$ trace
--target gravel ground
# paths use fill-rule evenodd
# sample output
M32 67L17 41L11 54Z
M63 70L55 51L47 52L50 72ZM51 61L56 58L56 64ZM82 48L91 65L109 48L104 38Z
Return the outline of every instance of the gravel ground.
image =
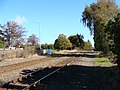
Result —
M59 62L65 60L63 59L68 59L68 57L64 57L58 58L57 57L49 61L47 61L33 65L25 67L15 70L9 72L1 73L0 74L0 82L3 82L7 81L12 80L20 76L20 72L23 70L31 70L39 68L43 68L57 64ZM20 61L16 62L18 61L15 62L17 63ZM27 61L25 60L24 60L22 61ZM34 60L33 58L32 60ZM43 58L43 57L42 56L42 58Z
M53 76L52 76L46 80L42 82L40 87L35 88L35 90L120 90L120 88L118 87L114 87L114 88L112 87L114 83L111 80L111 79L114 75L113 68L111 67L101 67L96 64L98 63L95 63L94 58L82 57L76 57L75 59L74 57L74 62L73 62L67 67L60 71L56 74Z
M72 63L71 64L71 65L75 65L88 66L95 66L94 62L94 58L81 57L80 57L76 58L76 60Z
M73 59L73 62L68 65L70 66L68 66L53 76L42 82L40 87L35 88L35 90L120 90L118 87L111 87L114 86L114 80L113 82L111 81L112 79L110 78L114 77L114 74L112 66L111 67L99 66L97 62L95 62L94 57L76 57L72 56L70 57L66 56L68 57L62 57L58 58L56 57L52 60L48 61L33 65L16 70L13 71L0 74L0 78L1 82L6 81L8 81L17 78L19 75L20 77L20 72L23 70L29 70L39 68L44 68L50 66L52 66L58 63L64 61L62 60L66 60L70 58ZM45 57L40 57L43 58L47 58ZM25 61L27 60L23 60L23 62ZM49 69L53 68L55 67L52 67ZM18 60L19 61L15 63L17 63L20 61Z
M0 63L0 67L3 66L5 66L13 64L20 63L28 61L36 60L37 59L46 58L46 56L42 56L34 55L35 56L31 56L27 58L20 58L8 59L2 60Z

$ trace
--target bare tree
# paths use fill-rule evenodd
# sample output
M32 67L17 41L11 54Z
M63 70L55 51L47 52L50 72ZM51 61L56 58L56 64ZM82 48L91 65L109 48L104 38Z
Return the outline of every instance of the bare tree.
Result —
M38 37L37 39L36 35L33 34L30 36L29 37L27 40L27 42L33 45L37 45L38 43Z

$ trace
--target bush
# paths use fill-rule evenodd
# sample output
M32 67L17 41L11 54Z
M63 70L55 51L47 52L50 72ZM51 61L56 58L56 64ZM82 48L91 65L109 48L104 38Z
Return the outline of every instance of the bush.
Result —
M1 42L0 43L0 48L4 48L5 46L5 44Z
M19 49L13 50L8 50L0 51L0 60L8 59L19 58L26 58L37 53L36 48L36 46L27 46L29 47L25 47L24 50Z

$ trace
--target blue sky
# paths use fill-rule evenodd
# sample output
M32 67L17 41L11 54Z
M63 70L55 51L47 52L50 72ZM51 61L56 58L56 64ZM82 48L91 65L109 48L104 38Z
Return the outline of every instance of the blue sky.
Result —
M13 20L17 21L17 22L25 27L27 31L26 34L26 39L29 35L34 34L38 36L36 37L40 37L41 44L42 43L54 43L55 39L57 38L59 34L64 34L67 36L78 34L83 34L85 42L86 41L89 39L92 43L92 45L94 44L93 37L94 36L91 36L88 28L83 26L82 22L80 22L82 12L84 11L85 6L97 1L98 0L0 0L0 24L4 24L8 21ZM120 5L120 1L118 0L116 0L116 1L119 7ZM40 32L40 36L39 34Z

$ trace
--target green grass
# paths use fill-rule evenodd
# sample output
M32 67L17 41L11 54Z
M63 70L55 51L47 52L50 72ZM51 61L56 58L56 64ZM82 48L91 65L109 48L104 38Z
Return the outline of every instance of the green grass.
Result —
M101 58L96 58L95 61L96 61L101 65L103 65L108 66L113 64L110 62L108 58L103 57Z
M52 50L52 53L60 52L58 50Z
M103 58L96 58L96 61L101 62L106 62L110 61L106 58L102 57Z

